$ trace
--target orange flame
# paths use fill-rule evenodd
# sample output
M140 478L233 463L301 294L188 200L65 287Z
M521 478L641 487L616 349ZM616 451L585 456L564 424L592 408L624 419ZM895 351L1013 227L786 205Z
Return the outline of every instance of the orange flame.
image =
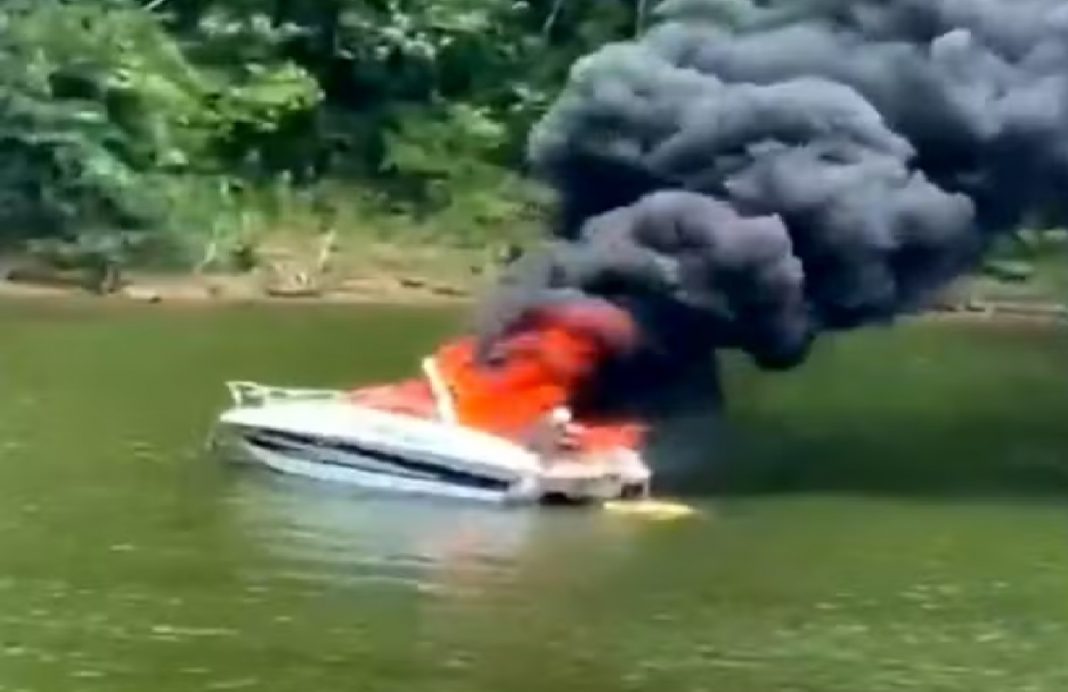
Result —
M571 404L604 359L633 343L636 329L626 312L604 303L576 303L533 310L495 345L491 364L480 360L477 340L469 337L443 344L434 355L437 367L452 395L459 424L519 441L554 408ZM354 402L420 417L434 416L433 394L426 383L416 380L353 392ZM576 421L577 446L587 449L621 446L638 447L644 428L632 423L593 424Z

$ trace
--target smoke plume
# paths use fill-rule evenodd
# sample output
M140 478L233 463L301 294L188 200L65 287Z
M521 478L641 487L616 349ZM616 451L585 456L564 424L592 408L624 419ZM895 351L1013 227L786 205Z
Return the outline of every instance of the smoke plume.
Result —
M766 368L785 368L802 362L819 332L864 326L921 307L930 294L973 263L995 233L1019 226L1035 214L1047 220L1064 219L1063 191L1068 183L1068 5L1061 0L802 0L778 3L751 0L667 0L655 12L656 22L640 39L606 46L576 63L564 91L530 136L529 155L535 172L558 192L561 216L550 247L519 262L488 312L483 331L488 341L531 305L578 296L597 296L629 309L643 330L643 348L630 364L609 364L604 381L633 392L661 385L718 349L741 349Z

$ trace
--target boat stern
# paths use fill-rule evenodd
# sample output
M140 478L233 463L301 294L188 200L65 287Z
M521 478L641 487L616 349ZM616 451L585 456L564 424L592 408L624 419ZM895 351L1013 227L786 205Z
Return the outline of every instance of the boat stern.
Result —
M541 480L542 498L547 501L560 500L575 502L589 501L597 502L643 498L649 496L652 474L641 455L634 450L626 448L601 451L596 454L548 461Z

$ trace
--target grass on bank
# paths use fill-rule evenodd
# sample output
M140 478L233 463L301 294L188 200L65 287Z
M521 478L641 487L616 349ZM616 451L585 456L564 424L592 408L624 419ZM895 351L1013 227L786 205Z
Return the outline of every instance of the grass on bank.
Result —
M94 232L63 241L32 241L24 246L23 257L5 262L12 277L51 283L55 275L100 292L111 292L123 283L122 276L176 281L193 276L249 281L261 288L381 294L409 290L464 296L483 285L508 260L543 237L550 201L545 190L503 168L487 167L461 179L426 186L422 203L397 202L398 196L355 182L328 181L302 187L283 177L261 185L235 184L232 178L171 178L158 181L168 204L163 225L138 233ZM948 291L949 302L1062 302L1068 299L1068 230L1022 232L994 248L981 270L959 282Z
M458 187L447 195L420 205L399 203L363 184L332 182L304 188L282 179L261 186L235 186L227 178L162 180L167 199L166 225L138 232L95 231L71 238L30 241L6 255L7 278L40 283L75 283L100 292L113 292L128 274L147 274L156 278L256 276L276 284L310 283L333 290L344 284L390 280L402 287L432 286L454 291L467 290L526 245L541 239L548 208L543 191L502 170L492 178Z
M1044 231L1023 231L994 248L981 270L968 280L968 295L974 299L981 301L1007 301L1025 303L1033 302L1068 301L1068 230L1055 229Z

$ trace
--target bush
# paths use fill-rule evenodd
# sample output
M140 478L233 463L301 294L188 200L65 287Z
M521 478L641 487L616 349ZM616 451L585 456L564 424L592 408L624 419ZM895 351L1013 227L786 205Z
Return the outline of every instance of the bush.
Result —
M332 0L320 2L253 0L121 0L7 0L0 4L0 245L18 245L29 239L49 239L79 247L90 239L141 236L139 258L158 253L184 265L202 263L208 247L219 257L234 257L235 248L254 246L263 229L284 227L311 232L349 222L470 245L517 236L541 210L540 191L523 181L518 171L528 127L543 111L577 55L634 29L636 4L630 0L583 2L492 0ZM240 264L255 261L238 251Z
M4 193L0 209L1 241L11 242L27 237L72 237L76 235L155 228L164 224L169 213L165 175L175 177L203 168L217 168L236 149L246 156L254 148L249 142L277 131L288 118L313 108L319 95L314 80L293 65L245 65L239 77L194 66L154 16L127 3L100 0L71 4L53 0L9 3L0 13L0 102L0 184Z

